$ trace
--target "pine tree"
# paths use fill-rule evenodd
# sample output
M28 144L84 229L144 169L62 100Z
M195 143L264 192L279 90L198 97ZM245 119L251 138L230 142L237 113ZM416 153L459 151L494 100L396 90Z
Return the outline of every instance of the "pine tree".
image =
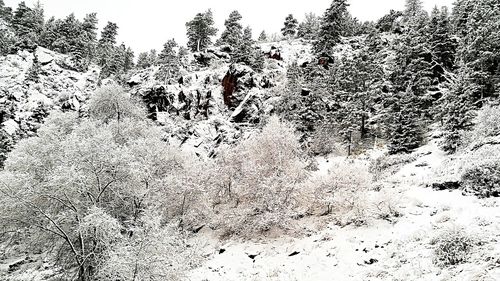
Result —
M44 27L41 33L39 42L40 46L50 49L53 49L53 44L59 37L57 30L59 22L54 18L56 17L51 17L44 25Z
M458 50L458 59L463 62L465 66L472 70L471 77L476 85L480 86L474 96L475 102L483 103L487 98L498 97L500 86L500 38L497 31L500 30L500 6L497 0L464 1L457 1L453 13L456 32L460 37L460 42Z
M139 53L136 66L137 67L141 69L145 69L151 66L151 65L148 59L148 53L146 52L142 52L140 53Z
M432 68L434 77L440 82L445 82L445 72L454 70L455 65L455 60L457 48L457 44L456 40L452 38L452 34L447 7L443 7L440 11L436 6L431 14L430 29L430 45L433 58L433 64Z
M370 52L369 48L365 48L351 58L346 58L337 63L334 75L334 86L331 91L333 98L337 103L339 109L335 111L334 115L339 125L340 133L346 141L352 141L352 133L358 133L362 139L369 133L368 121L371 116L373 105L378 96L381 91L384 74L380 65L376 63L374 54Z
M101 33L101 36L99 40L99 44L102 45L108 44L109 45L115 45L116 43L116 39L118 32L118 28L117 24L112 22L108 22Z
M214 26L214 22L213 17L211 10L209 10L204 13L198 13L193 20L186 23L188 42L188 47L193 51L202 51L212 44L211 37L217 35L217 30Z
M388 148L390 154L411 153L423 143L423 135L420 117L418 111L414 106L418 97L414 95L410 89L406 92L399 92L396 94L395 101L391 107L390 118L388 126L388 130L389 134L388 139Z
M26 77L27 82L28 81L31 81L36 83L40 82L41 66L39 62L38 57L36 53L34 53L34 56L32 65L28 70Z
M12 27L18 39L16 43L16 47L20 49L27 49L34 50L38 43L39 37L42 33L44 22L44 12L41 5L38 1L34 7L35 8L30 8L25 5L27 4L23 1L19 3L18 7L15 11L12 20Z
M229 17L224 24L226 29L223 32L220 39L217 42L218 45L222 45L226 44L234 47L238 46L243 36L243 27L240 22L242 18L241 14L237 10L230 13Z
M129 71L134 68L134 53L133 51L130 47L126 47L124 57L124 63L123 68L125 73Z
M86 15L81 26L82 31L79 39L84 42L84 51L85 63L83 63L87 66L95 59L97 50L97 39L98 21L96 13L91 13Z
M293 38L295 35L297 31L298 22L297 19L294 18L292 14L289 14L286 18L284 23L284 27L281 29L282 35L289 38Z
M384 32L397 32L401 31L398 29L400 29L397 23L399 19L403 16L403 12L400 11L390 10L389 14L386 15L377 21L376 27L379 31Z
M308 40L312 40L315 39L319 31L320 25L320 18L318 17L313 13L307 13L303 22L300 23L298 28L297 35L298 37L303 38Z
M260 42L266 42L268 39L266 32L263 30L260 34L258 40Z
M157 78L165 81L178 73L180 67L179 64L179 58L177 53L175 49L178 46L174 39L171 39L165 43L162 50L158 56L158 64L160 65L160 69L157 74Z
M475 108L473 105L473 93L476 91L475 86L470 77L470 70L465 67L460 69L460 73L449 78L446 84L446 90L441 102L440 109L444 139L441 145L442 149L449 153L455 153L461 144L461 137L463 132L472 126L473 111Z
M344 29L345 21L346 17L348 13L347 9L348 5L345 0L333 0L330 7L327 10L323 16L320 27L318 35L318 39L313 45L315 54L319 54L326 53L326 54L330 53L333 47L339 43Z
M12 8L8 7L5 6L4 0L0 0L0 19L5 21L9 25L12 19Z

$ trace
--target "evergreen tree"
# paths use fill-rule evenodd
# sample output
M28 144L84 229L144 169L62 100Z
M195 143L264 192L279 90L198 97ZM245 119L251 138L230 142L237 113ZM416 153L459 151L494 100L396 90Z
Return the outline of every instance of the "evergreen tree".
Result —
M403 16L403 12L400 11L390 10L390 13L384 16L380 19L377 22L376 27L379 31L384 32L398 32L400 31L400 27L398 25L398 20Z
M266 42L268 39L266 32L263 30L260 34L258 40L260 42Z
M28 70L26 77L27 82L28 81L31 81L37 83L40 81L40 76L42 69L41 71L41 66L39 62L38 57L36 53L34 53L34 56L32 65Z
M395 97L395 101L392 106L390 115L391 119L389 120L388 129L389 134L388 139L388 148L390 154L411 153L423 143L423 135L420 117L418 111L413 105L417 103L418 97L414 95L410 88L407 92L398 92Z
M234 47L238 46L243 36L243 27L240 22L242 18L241 14L237 10L230 13L229 17L224 24L226 29L223 32L220 39L217 42L218 45L222 45L226 44Z
M136 66L137 67L141 69L145 69L151 66L151 65L148 59L148 53L146 52L142 52L140 53L139 53Z
M91 13L86 15L84 19L81 27L82 31L80 38L84 43L84 48L85 66L87 66L95 59L97 50L97 39L98 21L96 13Z
M323 16L320 27L318 35L318 39L313 45L315 54L319 54L326 53L326 54L330 53L332 49L335 45L339 43L345 27L345 20L348 13L347 9L348 5L345 0L334 0Z
M294 37L297 31L298 22L297 19L294 18L292 14L289 14L286 18L284 23L284 27L281 30L283 36L290 38Z
M337 109L334 114L339 126L339 131L346 141L352 141L352 133L358 133L362 139L369 133L368 122L372 114L373 103L378 99L381 90L384 73L380 65L376 63L374 54L367 48L365 48L351 58L345 58L336 65L332 76L334 83L331 93L333 99L336 103Z
M451 29L447 7L443 7L440 11L436 6L431 14L430 29L430 45L433 58L433 64L432 68L434 77L439 81L436 82L444 82L445 78L445 72L454 70L455 64L455 60L457 45L458 44L452 36Z
M241 42L236 49L232 58L233 62L239 63L243 63L257 70L262 70L264 63L264 59L259 50L254 48L255 42L252 37L252 31L250 27L246 27L244 30Z
M99 40L99 44L102 45L115 45L116 43L116 39L118 32L118 28L117 24L112 22L108 22L101 33L101 36Z
M133 50L129 47L127 47L124 45L123 44L123 48L125 48L124 57L124 63L123 68L125 73L134 68L134 54Z
M475 108L473 105L473 93L476 91L475 86L470 76L470 70L465 67L460 70L458 75L450 77L446 85L446 90L441 102L440 111L442 122L442 126L444 133L444 139L441 145L442 149L449 153L455 153L460 145L462 133L472 126L473 110Z
M403 16L403 23L406 29L410 29L419 28L426 19L428 17L427 13L424 9L422 0L406 0L405 9Z
M213 14L210 9L204 13L198 13L193 20L186 23L188 42L188 47L193 51L201 51L205 49L212 44L211 37L217 35L217 30L214 26Z
M500 38L497 31L500 30L500 6L497 0L491 0L469 1L462 0L456 2L454 10L454 20L456 32L460 37L460 42L458 50L458 58L467 67L471 70L471 77L474 83L479 86L474 96L475 102L483 103L486 98L497 97L500 87Z
M27 49L34 50L38 43L39 37L42 33L44 22L44 12L42 7L39 2L32 8L27 7L25 2L23 1L19 3L18 7L15 11L12 20L12 27L18 39L16 43L16 47L20 49Z
M179 58L176 50L174 49L178 46L174 39L171 39L165 43L162 50L158 56L158 64L161 66L157 74L157 79L166 80L173 77L178 74L180 68L179 63Z
M4 0L0 0L0 19L5 21L8 25L11 22L12 18L12 8L8 7L5 6Z
M319 31L320 25L320 18L318 17L313 13L307 13L303 22L300 23L298 28L297 35L298 37L303 38L308 40L312 40L315 39Z

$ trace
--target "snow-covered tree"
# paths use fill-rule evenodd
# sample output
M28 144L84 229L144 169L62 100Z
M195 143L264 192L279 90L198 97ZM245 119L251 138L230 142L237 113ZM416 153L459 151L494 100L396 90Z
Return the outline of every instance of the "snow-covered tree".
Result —
M312 40L316 38L318 34L320 26L320 18L313 13L307 13L303 22L300 23L298 27L297 36L308 40Z
M243 27L240 22L242 18L241 14L237 10L230 13L229 17L224 24L226 29L222 33L221 38L217 42L218 45L222 45L226 44L235 47L239 45L242 39L243 35Z
M297 31L298 24L298 20L294 18L292 14L289 14L286 18L284 23L284 27L281 30L283 36L290 38L294 37Z
M265 31L263 30L260 34L258 40L260 42L266 42L268 39L268 37Z
M197 14L194 19L186 23L188 42L188 47L193 51L201 51L205 49L213 43L211 38L217 34L217 28L214 27L213 15L211 10L207 10L206 12Z
M320 28L318 34L318 39L313 45L315 53L319 54L324 53L330 53L332 48L339 43L345 28L345 23L348 13L347 9L348 5L345 0L333 0L330 6L326 11L322 18Z

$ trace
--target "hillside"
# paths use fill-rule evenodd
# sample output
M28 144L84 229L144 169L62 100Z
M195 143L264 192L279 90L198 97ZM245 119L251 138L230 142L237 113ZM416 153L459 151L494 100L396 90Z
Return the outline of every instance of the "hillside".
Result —
M28 5L21 1L15 10L0 3L0 280L17 281L119 281L314 280L462 280L481 281L500 280L500 37L500 6L496 0L456 0L451 11L446 7L426 11L422 0L407 0L403 11L392 10L375 22L362 22L350 14L348 0L333 0L321 17L308 12L300 23L292 14L286 16L280 35L261 32L257 40L238 10L230 12L220 31L212 9L198 12L184 24L187 43L181 46L172 37L162 47L135 55L131 47L119 42L118 23L100 24L95 12L78 19L73 12L64 18L46 18L43 4Z

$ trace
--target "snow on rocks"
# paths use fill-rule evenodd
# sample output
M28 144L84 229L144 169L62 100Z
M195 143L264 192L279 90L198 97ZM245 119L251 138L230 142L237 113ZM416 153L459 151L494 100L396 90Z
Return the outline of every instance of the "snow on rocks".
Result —
M68 56L59 54L43 48L38 47L35 52L41 66L40 81L36 83L26 80L26 76L34 61L34 54L27 51L22 51L17 54L0 57L0 98L0 105L4 111L4 119L12 120L19 125L20 130L14 130L18 133L31 135L38 128L44 117L52 109L67 109L80 110L82 102L86 101L96 88L99 75L99 67L91 66L87 72L83 73L61 67L60 62L68 60ZM12 132L12 121L8 121L10 131ZM3 128L7 128L4 121Z

